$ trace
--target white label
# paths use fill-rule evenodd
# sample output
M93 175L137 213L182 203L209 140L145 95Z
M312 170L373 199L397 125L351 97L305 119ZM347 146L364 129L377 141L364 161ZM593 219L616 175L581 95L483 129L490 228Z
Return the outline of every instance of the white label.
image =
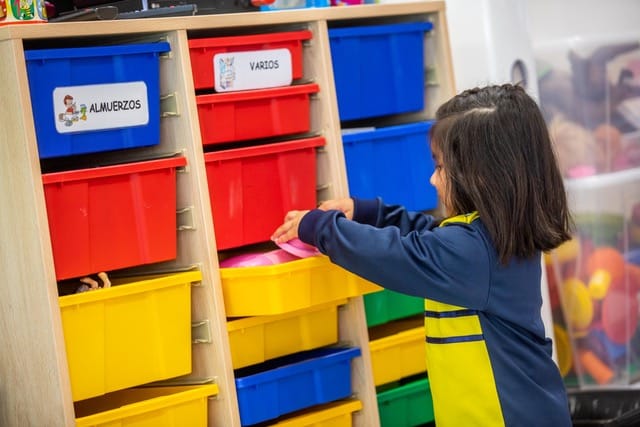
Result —
M291 54L288 49L273 49L267 50L221 53L214 55L213 66L216 92L224 92L285 86L292 84L292 65Z
M144 81L135 82L77 86L56 87L53 92L53 100L56 129L59 133L70 133L129 127L148 124L149 118L147 87Z

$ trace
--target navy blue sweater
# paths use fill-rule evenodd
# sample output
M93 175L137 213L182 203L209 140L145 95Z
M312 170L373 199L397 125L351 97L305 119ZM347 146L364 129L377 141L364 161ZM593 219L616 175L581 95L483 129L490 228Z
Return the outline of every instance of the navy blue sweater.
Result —
M311 210L302 220L299 227L299 236L302 241L314 245L334 263L385 288L425 299L425 320L428 370L437 426L572 426L565 388L558 369L551 357L551 340L546 338L541 317L541 256L528 259L513 259L505 265L501 264L487 230L476 212L451 218L440 223L432 216L406 210L400 206L385 205L381 200L354 200L355 206L353 222L338 211Z

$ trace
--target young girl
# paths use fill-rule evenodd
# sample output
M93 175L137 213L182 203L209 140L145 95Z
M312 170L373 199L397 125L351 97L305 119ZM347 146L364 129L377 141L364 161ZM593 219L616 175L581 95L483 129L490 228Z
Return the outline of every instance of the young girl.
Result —
M467 90L439 107L431 134L431 148L436 166L430 182L436 187L446 218L438 220L432 216L385 204L380 200L339 199L325 202L313 211L290 211L272 237L278 243L297 237L316 247L336 264L385 288L425 299L425 317L428 369L437 426L546 426L559 427L571 425L567 396L559 371L552 359L552 343L545 335L541 314L541 252L551 250L570 238L571 221L563 185L545 122L536 104L521 87L507 84Z

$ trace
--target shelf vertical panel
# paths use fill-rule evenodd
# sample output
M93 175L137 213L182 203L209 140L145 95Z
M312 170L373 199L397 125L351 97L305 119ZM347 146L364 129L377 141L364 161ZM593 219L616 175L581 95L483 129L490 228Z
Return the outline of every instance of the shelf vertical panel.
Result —
M3 303L0 332L0 425L7 426L29 425L73 426L75 422L54 270L51 245L33 121L31 110L24 54L20 40L0 40L0 73L4 78L0 80L0 91L3 95L3 101L0 105L0 205L2 209L0 216L0 269L2 276L0 283L0 299Z

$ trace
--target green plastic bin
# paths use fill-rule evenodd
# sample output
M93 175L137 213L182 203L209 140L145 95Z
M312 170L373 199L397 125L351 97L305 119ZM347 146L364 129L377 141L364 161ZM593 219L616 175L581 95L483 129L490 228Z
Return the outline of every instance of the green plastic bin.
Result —
M402 380L401 385L378 392L377 397L381 427L410 427L419 426L434 421L434 413L431 392L428 378L420 378L406 382Z
M379 292L370 293L363 296L366 315L367 326L370 327L380 325L391 321L400 319L423 313L424 311L424 299L407 295L385 289Z

